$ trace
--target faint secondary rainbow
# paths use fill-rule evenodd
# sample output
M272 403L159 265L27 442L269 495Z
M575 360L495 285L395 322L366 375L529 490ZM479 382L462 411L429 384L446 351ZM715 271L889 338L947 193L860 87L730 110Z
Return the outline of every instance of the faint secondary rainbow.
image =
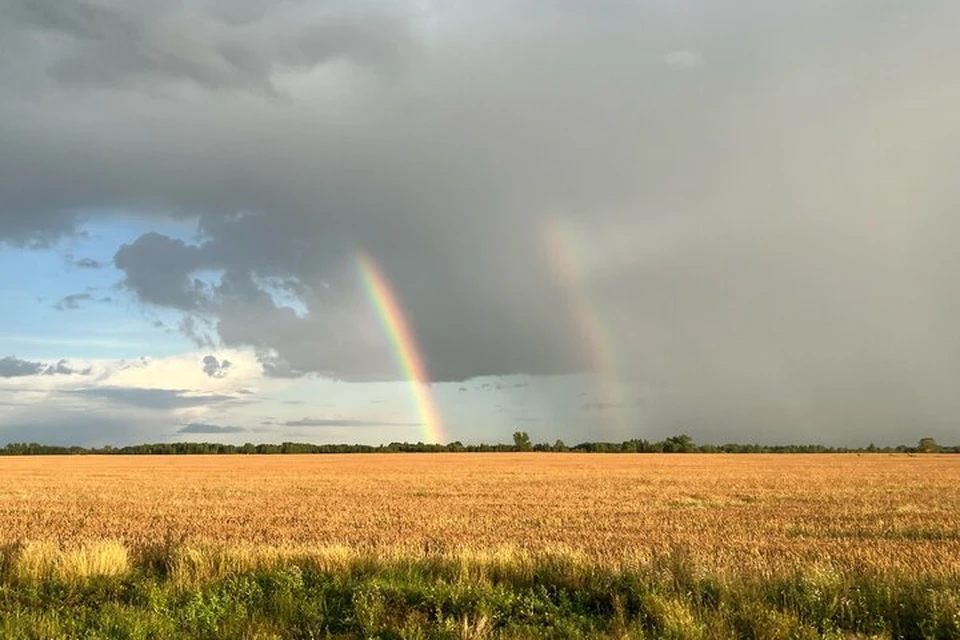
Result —
M409 381L414 401L421 420L426 441L433 443L443 443L444 437L441 419L428 385L430 381L416 342L408 325L402 308L388 281L377 264L368 253L358 252L357 261L369 300L375 308L394 348L396 359L405 376Z
M613 425L620 435L626 435L628 430L624 414L624 400L620 384L620 370L615 353L612 336L601 319L594 302L590 297L585 275L584 262L574 230L562 218L552 217L546 219L544 227L546 244L551 265L555 274L563 282L573 316L591 366L598 378L604 401L613 405L614 413Z

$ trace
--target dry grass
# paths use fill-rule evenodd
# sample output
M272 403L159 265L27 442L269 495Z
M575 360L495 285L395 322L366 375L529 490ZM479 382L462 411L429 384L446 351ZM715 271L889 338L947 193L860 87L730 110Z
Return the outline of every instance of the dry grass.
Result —
M643 562L665 550L681 549L710 570L749 568L768 573L814 567L938 573L960 573L960 456L844 455L711 455L405 454L352 456L105 457L25 457L0 459L0 544L14 549L7 559L14 572L68 576L118 572L128 564L126 549L136 554L174 546L173 569L185 582L253 567L270 567L295 554L334 567L360 554L414 557L441 555L485 560L482 565L555 551L611 566ZM663 616L683 619L683 612L666 609ZM95 546L89 540L115 541Z
M6 575L15 580L36 580L57 579L67 581L78 580L95 576L116 576L125 574L131 567L130 557L127 549L121 542L105 540L88 542L63 548L55 543L47 541L22 542L12 546L6 554Z

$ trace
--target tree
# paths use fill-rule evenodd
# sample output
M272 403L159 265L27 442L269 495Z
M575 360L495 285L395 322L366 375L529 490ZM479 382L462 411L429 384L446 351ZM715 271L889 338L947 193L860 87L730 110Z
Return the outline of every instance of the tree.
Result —
M670 453L689 453L695 451L695 446L691 437L686 434L680 434L682 435L667 438L664 444L663 451Z
M528 433L521 431L513 433L514 447L516 451L530 451L533 449Z
M920 440L918 446L918 452L923 453L939 453L941 449L933 437L925 437Z

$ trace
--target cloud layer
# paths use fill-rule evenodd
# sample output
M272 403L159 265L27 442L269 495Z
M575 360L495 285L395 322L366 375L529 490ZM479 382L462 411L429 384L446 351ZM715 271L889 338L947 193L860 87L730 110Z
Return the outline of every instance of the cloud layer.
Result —
M241 433L246 431L244 428L231 426L223 426L200 423L189 423L177 431L178 434L206 434L217 435Z
M43 375L44 376L70 376L77 375L84 376L91 374L91 368L75 369L65 359L52 364L25 360L12 356L0 357L0 378L19 378Z
M149 216L196 221L193 241L150 232L116 250L124 287L143 305L178 311L197 344L254 349L267 375L285 378L313 374L351 380L396 379L395 354L362 288L354 257L362 249L380 263L403 305L431 376L440 382L519 373L547 375L593 370L657 389L646 411L649 423L748 438L764 434L897 433L914 427L943 432L960 410L955 391L960 379L960 256L951 242L960 232L957 142L960 137L960 89L951 81L960 58L953 28L960 14L956 3L827 3L595 2L588 8L563 0L468 3L286 3L254 0L238 3L12 2L0 7L0 38L12 55L0 57L0 237L12 244L42 245L75 231L89 216ZM181 397L125 393L129 402L183 402ZM558 227L569 241L552 242Z

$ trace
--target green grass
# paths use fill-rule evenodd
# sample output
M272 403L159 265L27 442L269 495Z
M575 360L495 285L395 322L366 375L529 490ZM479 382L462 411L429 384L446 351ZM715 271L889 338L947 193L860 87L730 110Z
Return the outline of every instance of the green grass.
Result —
M712 575L698 570L683 554L665 555L646 565L622 570L605 569L571 558L545 556L531 562L482 561L442 557L405 560L357 556L333 569L305 559L288 558L270 569L225 573L213 579L186 582L175 576L176 561L162 562L155 553L148 561L133 562L124 574L53 577L48 572L35 579L12 570L16 563L7 561L0 584L0 637L7 638L589 638L846 638L851 637L960 638L960 576L910 576L814 569L788 576Z

